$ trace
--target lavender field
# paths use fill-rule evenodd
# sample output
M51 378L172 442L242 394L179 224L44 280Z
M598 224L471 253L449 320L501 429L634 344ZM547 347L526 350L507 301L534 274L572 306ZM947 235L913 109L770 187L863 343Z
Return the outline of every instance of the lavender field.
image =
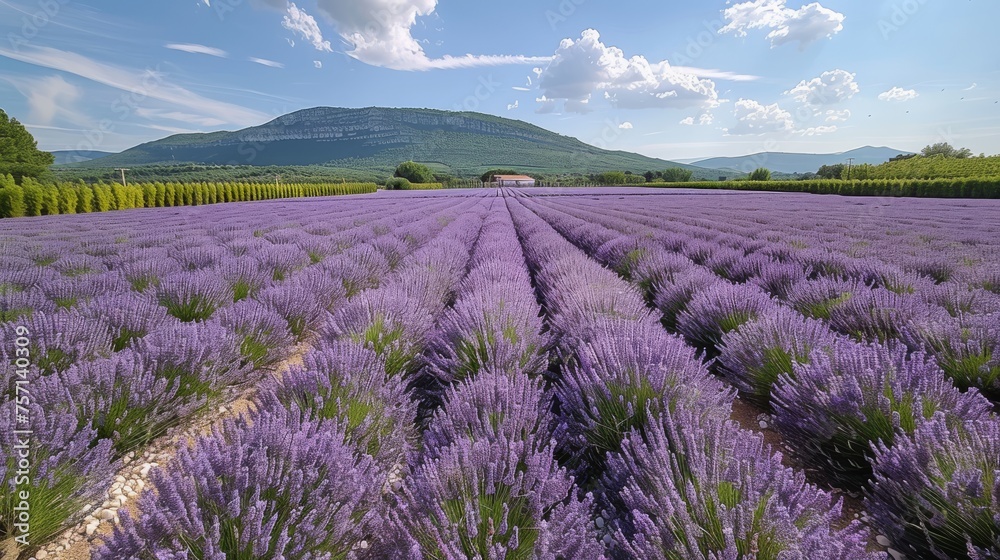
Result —
M0 557L126 559L755 559L1000 559L1000 202L609 188L421 191L0 220L0 410Z

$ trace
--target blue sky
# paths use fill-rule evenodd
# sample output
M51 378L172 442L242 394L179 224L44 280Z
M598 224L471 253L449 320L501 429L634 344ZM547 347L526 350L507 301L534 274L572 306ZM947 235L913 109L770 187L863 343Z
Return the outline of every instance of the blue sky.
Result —
M321 105L351 107L378 106L466 109L525 120L596 145L670 159L746 154L763 151L839 152L867 144L914 150L940 140L990 154L1000 154L1000 42L994 29L1000 18L1000 4L994 0L823 0L811 3L790 0L702 1L511 0L504 2L441 0L168 0L156 2L73 0L0 0L0 107L27 125L43 149L119 150L175 133L235 130L299 109Z

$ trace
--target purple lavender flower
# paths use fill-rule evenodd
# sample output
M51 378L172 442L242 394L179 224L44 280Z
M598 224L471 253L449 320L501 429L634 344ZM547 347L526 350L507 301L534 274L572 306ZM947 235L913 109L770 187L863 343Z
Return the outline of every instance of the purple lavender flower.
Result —
M342 431L356 453L371 455L386 474L403 462L416 437L415 425L416 407L407 393L405 383L399 376L391 377L386 375L384 361L371 350L352 342L334 342L306 354L303 366L290 368L280 379L269 378L258 391L257 402L261 411L281 407L299 411L307 421L329 421Z
M36 402L27 406L28 424L14 424L14 402L0 397L0 410L5 428L13 426L31 432L30 436L15 434L15 429L5 429L0 432L0 541L7 543L15 537L15 507L19 506L21 490L29 493L31 510L30 539L32 543L44 543L82 519L84 505L100 502L111 483L119 464L111 460L111 440L97 440L96 432L89 426L80 427L78 418L74 414L44 407ZM30 451L27 473L18 473L20 455L26 440Z
M356 558L363 555L365 546L384 536L377 508L380 491L377 470L371 458L355 455L345 442L343 433L326 425L301 420L298 414L275 410L252 416L228 420L211 434L200 438L191 446L180 444L175 460L166 468L152 471L154 491L146 490L139 498L137 519L125 512L115 531L93 555L98 560L183 557L246 559L271 558L305 559L312 558Z
M750 278L750 282L758 286L773 296L781 300L787 300L798 284L807 281L809 270L798 264L791 263L770 262L760 268L754 277Z
M38 381L35 398L46 410L71 413L76 416L80 425L92 427L96 432L95 443L99 438L113 441L117 457L138 448L164 433L167 428L203 405L197 396L185 398L178 394L178 387L165 377L160 377L144 358L131 350L123 350L110 358L81 363Z
M964 391L975 386L986 396L995 402L1000 400L1000 313L984 315L964 315L954 319L922 320L909 323L904 331L907 345L913 348L922 348L935 358L942 370Z
M244 300L221 309L216 317L219 323L241 336L240 351L245 360L257 367L271 366L291 354L295 343L295 338L289 330L287 321L270 308L255 300Z
M641 430L665 411L690 408L721 421L729 416L733 392L708 372L706 366L695 357L694 350L677 337L669 335L654 321L605 320L601 322L593 337L584 345L578 348L563 374L562 381L555 389L560 418L569 428L569 434L562 446L584 468L596 473L600 472L606 452L618 450L623 437L631 429Z
M900 438L890 447L879 443L875 450L874 477L870 491L866 492L865 502L876 526L903 550L914 550L917 557L938 559L967 558L986 560L1000 555L1000 425L995 417L978 421L957 422L938 412L932 419L918 427L912 435Z
M553 435L553 419L550 412L551 396L543 392L541 381L522 374L489 371L450 387L444 396L445 406L437 411L424 434L424 457L435 459L452 444L464 439L470 442L506 440L527 442L531 444L526 450L537 450L549 445Z
M717 277L703 267L692 267L672 275L668 278L662 278L652 285L653 303L662 315L662 321L669 330L675 330L678 315L684 310L694 296L720 281Z
M529 442L500 439L493 441L460 441L440 451L438 456L418 466L404 485L400 504L390 512L397 540L382 557L417 559L431 557L452 560L472 558L570 558L583 560L603 558L602 548L590 523L591 497L578 498L578 490L564 470L559 468L550 451L529 452Z
M734 422L707 420L687 410L667 415L662 422L652 422L642 433L632 432L622 441L622 452L611 455L606 486L622 485L619 496L622 515L614 524L616 546L629 558L817 558L851 560L885 558L881 555L866 553L867 533L856 520L840 531L832 527L840 518L841 502L833 503L830 495L805 482L804 475L782 466L779 455L764 446L761 435L740 430Z
M724 335L719 350L718 369L735 387L760 406L769 409L772 387L782 374L790 376L794 375L794 365L807 363L814 351L831 351L837 336L821 322L807 318L786 308L776 309Z
M120 351L142 337L167 322L168 317L165 309L159 305L154 297L130 291L121 293L113 293L98 297L81 307L80 313L84 316L108 325L114 351Z
M226 283L215 274L207 271L194 271L196 272L176 273L162 279L157 289L157 298L170 314L184 322L203 321L211 317L217 309L232 301L232 293Z
M649 255L658 249L654 241L649 238L638 236L620 236L605 243L597 250L594 256L598 261L611 267L627 279L634 279L634 271L641 261L645 260Z
M270 272L272 279L276 281L283 280L294 271L310 264L311 260L307 253L293 244L263 246L252 253L252 257L259 262L262 269Z
M364 345L386 360L386 370L389 375L400 375L415 367L433 321L430 312L420 306L419 302L394 289L381 289L361 293L336 312L320 332L327 341L350 340Z
M428 372L445 385L474 376L479 370L488 369L521 373L532 376L540 374L548 365L546 351L547 337L541 334L543 325L530 285L503 284L468 286L472 293L466 293L439 321L435 336L430 343L427 355Z
M263 270L259 263L253 259L241 258L222 258L215 269L223 280L229 287L232 293L232 301L236 302L255 295L273 281L271 272Z
M903 335L903 330L909 322L927 320L944 313L923 302L911 295L903 295L881 288L865 290L856 293L846 301L830 309L829 325L835 330L851 336L860 341L885 342L891 339L900 339Z
M135 351L146 359L147 367L159 377L168 379L171 387L176 386L178 395L183 396L195 395L212 398L223 395L227 388L256 381L256 377L252 375L252 365L245 360L241 352L242 337L214 320L201 323L172 323L155 330L135 344Z
M315 295L304 286L288 281L264 290L254 298L274 311L287 321L289 331L295 336L297 341L303 341L320 325L327 312Z
M113 347L113 342L110 325L102 319L90 317L75 310L51 313L37 312L25 323L31 334L29 351L32 357L33 365L45 376L68 368L76 363L110 355Z
M831 473L834 478L857 489L871 476L871 446L880 441L890 447L899 434L909 434L939 410L953 418L972 420L986 417L992 409L991 403L975 391L961 393L934 363L919 351L908 357L905 347L900 344L890 346L864 345L840 340L831 353L819 351L813 353L808 363L794 366L794 376L783 375L774 387L772 399L777 427L805 460Z
M776 305L770 297L756 286L716 283L694 296L677 318L677 330L698 348L713 352L725 334L738 328L748 322L756 319L766 312L775 309Z
M857 295L870 291L870 288L857 281L848 281L826 278L821 278L800 283L789 293L787 298L790 305L805 316L818 319L828 320L834 309L842 305Z

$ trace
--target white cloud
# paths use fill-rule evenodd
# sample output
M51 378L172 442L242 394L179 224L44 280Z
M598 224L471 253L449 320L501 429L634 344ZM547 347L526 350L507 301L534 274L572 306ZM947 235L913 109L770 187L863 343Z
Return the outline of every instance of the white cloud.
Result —
M856 75L839 69L824 72L821 76L808 81L803 80L795 87L785 93L800 102L815 107L836 104L851 98L861 90L855 80Z
M969 91L973 90L977 88L978 84L974 82L972 85L967 88L964 88L963 92L964 91Z
M329 52L333 52L329 40L324 40L322 33L314 17L308 14L303 10L297 7L295 3L289 3L287 6L287 12L283 19L282 24L284 28L297 33L305 40L310 42L316 50Z
M63 118L77 124L83 123L87 120L83 118L72 109L72 105L81 95L81 89L66 81L62 76L55 75L43 78L15 80L8 78L14 87L26 97L31 119L45 125L50 125L58 118Z
M736 126L725 131L730 135L759 135L774 132L791 132L794 128L794 123L791 113L780 108L777 104L763 105L756 101L741 98L735 103L734 114L739 121Z
M165 119L203 127L216 127L227 123L226 121L211 116L199 115L178 111L166 111L142 107L138 107L135 112L139 116L150 119Z
M834 132L838 130L838 126L820 126L816 127L812 127L805 129L794 131L798 134L805 136L817 136Z
M598 93L620 108L713 107L719 104L714 82L674 68L666 61L653 64L640 55L626 58L623 51L615 47L609 47L601 42L599 32L593 29L584 30L578 40L563 39L551 62L541 71L539 86L546 102L565 101L567 111L580 112L586 108L593 94Z
M882 101L899 102L903 102L911 100L919 96L919 94L913 89L908 90L898 87L894 87L889 90L878 95L878 99Z
M284 68L284 64L282 63L266 59L254 57L250 57L247 59L251 62L262 65L275 68Z
M224 58L228 57L228 53L226 51L216 48L198 44L176 43L166 44L164 48L196 54L203 54L216 57Z
M845 122L850 118L852 114L850 110L844 110L840 111L831 109L826 111L825 116L825 122Z
M679 124L689 126L693 126L696 124L701 126L705 126L710 125L714 122L714 117L712 113L706 112L699 116L696 123L695 117L691 116L681 120Z
M419 42L411 35L411 29L416 23L417 17L430 15L434 12L438 0L318 0L319 11L333 21L339 34L352 48L347 54L366 64L399 70L418 71L518 64L534 64L547 62L548 58L513 55L472 55L454 56L448 55L434 59L427 56Z
M519 107L519 101L515 100L515 102L511 104L508 104L507 107L508 111L516 109Z
M626 130L630 130L634 128L633 124L630 122L625 122L621 123L618 127L620 129Z
M826 8L817 2L810 3L796 10L787 7L786 0L754 0L733 5L724 10L723 15L728 24L720 29L718 33L732 33L739 37L745 37L750 29L771 29L766 38L771 41L772 48L787 43L798 42L800 49L819 39L831 37L843 30L844 14Z
M133 98L150 98L165 102L198 114L213 116L223 120L227 123L239 125L256 125L271 119L270 115L244 107L204 97L180 86L167 82L163 73L154 70L136 71L117 67L98 62L79 54L47 47L22 48L16 52L0 48L0 56L38 66L70 73L104 85L118 89L129 94Z
M516 91L530 91L530 88L526 87L514 86L511 88Z
M314 60L313 63L315 68L320 69L324 66L323 65L322 62L318 60Z

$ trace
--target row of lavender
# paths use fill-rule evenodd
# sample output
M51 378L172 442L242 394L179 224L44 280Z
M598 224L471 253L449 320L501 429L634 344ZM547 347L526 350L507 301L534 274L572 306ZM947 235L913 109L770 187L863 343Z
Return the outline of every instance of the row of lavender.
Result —
M878 342L899 341L912 351L923 350L934 356L940 367L964 390L974 386L996 402L1000 397L1000 295L985 289L979 284L971 285L958 281L936 281L873 258L851 259L830 251L801 250L781 241L766 240L769 234L744 232L745 237L734 237L718 240L719 246L711 246L702 238L707 232L699 229L689 233L677 229L662 217L644 219L636 209L598 212L584 206L586 220L617 216L620 227L636 221L651 228L663 246L684 255L718 275L735 282L756 284L805 315L826 321L834 330L863 341ZM997 245L982 243L976 249L981 258L995 251ZM821 238L799 238L800 243L824 243ZM970 253L964 259L976 262ZM942 259L937 254L927 258Z
M315 329L322 314L338 305L348 294L379 283L402 258L438 231L452 204L436 201L392 216L403 204L386 204L375 214L338 203L305 207L291 203L248 218L243 212L213 212L210 227L205 211L189 210L158 231L148 234L142 224L100 219L31 223L38 230L5 235L5 247L29 255L30 261L5 250L1 286L10 322L3 325L5 334L22 325L33 372L18 391L13 347L5 347L2 403L8 426L31 430L32 455L26 478L19 475L14 461L4 458L0 527L8 538L13 536L17 495L28 490L35 515L31 521L31 543L36 546L88 513L102 499L122 461L174 426L219 402L231 388L253 383ZM4 453L14 453L13 429L4 431ZM14 418L17 403L29 402L27 418Z
M646 308L640 293L577 249L527 207L509 198L512 213L543 298L561 365L553 380L559 429L565 430L557 451L571 468L582 488L595 493L595 526L601 530L610 556L625 558L688 558L787 557L866 558L867 533L855 522L837 531L841 504L805 481L803 475L786 468L758 435L740 429L729 418L733 393L711 375L690 346L663 331L656 317Z
M358 293L322 319L317 346L305 355L303 367L293 367L280 379L267 380L257 393L252 413L226 422L210 435L178 448L178 459L152 476L157 491L141 495L137 519L126 515L110 540L95 553L98 558L139 558L191 553L199 557L255 558L267 557L312 558L379 556L385 548L393 545L389 507L416 441L416 405L407 389L419 367L433 323L444 311L466 269L470 250L479 234L486 202L473 201L456 207L464 211L424 247L402 260L378 287Z
M723 265L725 250L698 255L705 243L645 225L630 212L631 221L604 206L599 213L586 204L548 204L532 206L573 241L644 288L647 296L664 314L664 323L713 357L717 355L716 369L747 395L775 411L777 426L803 459L850 488L864 488L869 509L877 525L901 548L937 558L985 557L1000 552L1000 479L998 425L989 402L974 389L962 393L945 375L952 358L939 352L935 361L924 353L938 348L906 348L874 333L939 330L938 323L910 320L901 328L896 314L886 312L885 298L863 296L876 290L855 281L848 298L836 293L829 325L798 315L805 294L817 294L826 284L845 280L810 279L801 264L790 259L767 261L760 256L775 257L774 247L758 246L764 252L731 258ZM981 377L996 367L998 315L967 310L955 315L966 337L953 347L975 365L966 371ZM725 268L729 280L714 275L711 269ZM859 333L860 343L843 333Z
M912 351L923 349L935 357L939 365L963 390L974 386L994 401L1000 400L1000 299L997 263L1000 258L1000 247L988 241L998 233L988 218L967 225L964 220L976 218L961 208L960 219L929 218L892 225L889 231L906 242L876 236L863 243L866 251L883 253L885 260L875 257L855 258L835 250L828 237L830 230L821 223L820 232L797 235L792 241L773 235L774 217L753 226L723 226L738 233L718 234L701 227L686 231L673 225L676 211L625 206L617 214L622 220L638 221L668 232L666 244L723 277L738 282L754 282L810 317L826 320L838 332L871 341L899 340ZM938 228L958 228L965 237L939 233ZM835 221L846 215L831 211L827 219ZM811 221L799 209L797 222ZM652 216L644 220L642 213Z

